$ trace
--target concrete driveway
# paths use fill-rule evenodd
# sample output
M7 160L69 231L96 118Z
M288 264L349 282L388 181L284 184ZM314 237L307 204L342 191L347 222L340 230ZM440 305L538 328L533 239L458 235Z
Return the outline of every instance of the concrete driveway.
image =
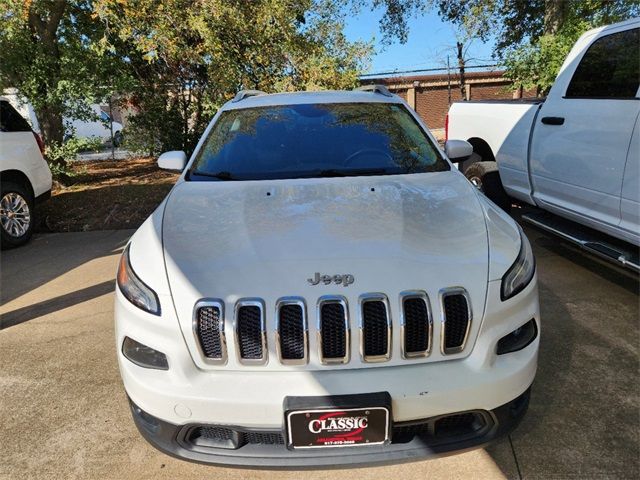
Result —
M222 478L324 479L357 478L638 478L640 474L640 392L638 352L639 306L637 278L607 265L535 230L528 229L538 261L543 328L539 368L528 415L512 436L491 447L435 460L371 469L301 472L282 472L228 469L193 464L167 457L153 449L139 435L132 423L117 368L113 332L113 287L118 255L132 231L72 233L36 236L27 247L2 253L1 264L0 401L0 479L41 478L161 479Z

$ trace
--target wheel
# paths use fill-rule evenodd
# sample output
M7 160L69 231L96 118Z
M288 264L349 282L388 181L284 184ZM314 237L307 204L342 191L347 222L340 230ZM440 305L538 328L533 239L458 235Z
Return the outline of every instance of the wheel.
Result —
M121 144L123 140L123 135L121 131L117 131L114 135L113 142L115 147L120 147Z
M467 179L497 205L506 212L510 212L511 208L511 199L504 189L499 174L498 167L496 162L477 162L469 166L464 173Z
M12 182L2 182L0 185L0 244L3 249L12 248L25 244L30 238L32 234L34 224L33 211L33 206L34 202L31 193L22 185Z

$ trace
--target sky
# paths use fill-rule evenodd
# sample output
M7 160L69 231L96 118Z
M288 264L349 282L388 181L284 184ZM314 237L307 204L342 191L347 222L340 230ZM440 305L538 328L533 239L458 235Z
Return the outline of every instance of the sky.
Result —
M371 69L366 73L375 73L430 68L441 68L446 66L446 59L449 54L451 63L454 67L457 61L455 48L456 40L455 31L452 25L441 20L435 11L410 19L408 41L403 45L396 41L390 45L382 45L382 35L379 26L379 21L384 13L384 9L370 10L363 9L358 15L349 16L345 26L345 32L348 39L352 41L360 40L364 41L375 40L374 44L375 52L372 58ZM469 65L492 64L491 54L493 42L483 43L476 39L470 45L467 56Z

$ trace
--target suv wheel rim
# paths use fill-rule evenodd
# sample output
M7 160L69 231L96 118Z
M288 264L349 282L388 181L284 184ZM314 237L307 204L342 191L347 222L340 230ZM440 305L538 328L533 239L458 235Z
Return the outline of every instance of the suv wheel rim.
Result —
M25 199L19 193L11 192L4 195L0 201L0 223L4 231L13 237L20 237L27 233L31 222L30 212L29 207Z

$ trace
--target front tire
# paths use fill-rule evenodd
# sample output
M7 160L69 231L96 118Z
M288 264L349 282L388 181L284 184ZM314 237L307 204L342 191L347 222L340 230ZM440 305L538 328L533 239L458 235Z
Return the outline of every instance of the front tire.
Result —
M465 175L469 181L487 196L491 200L502 209L509 213L511 209L511 199L505 191L500 178L497 163L495 162L476 162L469 166L465 171Z
M2 182L0 185L0 245L2 249L12 248L20 246L28 242L32 235L34 224L33 208L34 204L33 197L26 187L18 183L10 182Z

